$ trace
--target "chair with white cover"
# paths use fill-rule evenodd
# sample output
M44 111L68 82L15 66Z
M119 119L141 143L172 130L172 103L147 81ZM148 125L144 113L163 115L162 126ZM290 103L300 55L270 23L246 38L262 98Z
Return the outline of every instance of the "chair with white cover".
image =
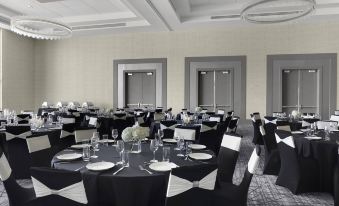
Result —
M49 167L53 158L54 155L58 152L58 148L56 146L52 147L49 139L48 135L44 135L36 136L38 135L33 135L26 139L30 158L30 167Z
M245 206L247 205L248 193L249 187L254 173L257 168L259 163L261 150L259 145L256 145L248 162L247 170L245 172L244 176L240 185L235 185L232 183L225 183L219 184L216 188L214 192L213 201L213 205L216 206L222 206L226 205L233 206Z
M62 127L60 137L60 142L59 147L60 145L60 150L62 150L67 148L75 144L75 123L71 124L63 124Z
M35 193L33 189L34 188L28 188L20 186L17 182L15 178L12 170L2 148L0 148L0 177L6 191L9 203L10 206L24 206L28 205L29 202L35 198Z
M319 121L315 124L317 124L317 128L321 130L324 130L325 128L325 127L329 129L330 130L337 130L338 128L338 122L334 121Z
M253 128L253 138L252 143L256 145L256 144L263 145L263 138L260 132L260 127L262 124L261 117L260 119L260 114L258 112L250 114L252 122Z
M91 127L97 127L98 125L98 120L97 122L98 118L96 117L89 117L89 119L88 126Z
M238 125L240 118L241 117L233 116L232 117L227 127L227 128L226 132L231 133L236 133Z
M199 144L205 145L207 148L211 150L216 154L218 149L219 148L217 144L220 143L217 132L218 122L214 121L203 121L201 126L199 140Z
M6 141L4 147L6 155L8 156L8 160L13 171L14 177L17 179L22 179L29 178L30 174L29 173L29 154L27 145L26 141L27 137L32 135L30 126L6 126Z
M160 121L160 128L164 133L164 137L162 138L171 139L174 137L174 131L177 125L177 121L175 120L162 120L164 121Z
M31 167L31 177L36 197L29 205L40 206L79 206L88 205L88 200L83 180L80 172L52 169L53 168L35 167Z
M232 134L224 134L219 152L218 157L218 182L227 182L232 183L233 176L235 169L236 164L239 154L241 143L242 138L239 136Z
M153 120L155 121L153 122L159 123L160 121L165 119L165 115L161 110L159 111L156 110L154 114Z
M213 191L215 187L217 172L217 164L201 164L203 165L186 166L173 169L170 174L167 190L166 199L166 206L192 205L197 206L205 206L211 204Z
M97 130L95 129L82 129L80 130L76 129L75 132L75 142L76 144L79 143L86 141L89 141L93 135L93 133L97 132Z
M18 124L29 124L29 120L31 119L31 115L29 114L18 114L17 117Z
M218 109L220 110L217 111L217 115L218 114L224 115L225 114L225 110Z
M209 117L209 121L210 121L219 122L217 123L221 122L222 118L221 117L217 115L214 115Z
M174 133L174 137L179 138L179 137L182 138L187 141L195 141L196 139L196 130L193 128L175 128Z
M318 177L318 171L317 164L315 160L311 158L307 158L297 154L293 136L292 136L291 132L282 130L277 130L275 134L278 147L281 159L281 165L278 177L275 184L288 188L293 194L297 194L305 192L316 192L319 187L319 182L317 181Z
M63 116L61 122L61 123L66 124L70 124L75 123L75 117L73 116Z
M339 122L339 115L331 115L330 120L333 121Z
M265 152L265 158L264 165L263 174L274 175L278 175L280 168L280 163L281 165L279 150L278 150L275 136L275 132L277 128L277 117L264 116L264 125L263 129L261 125L260 130L260 131L263 137Z
M277 126L277 130L281 130L291 132L291 128L290 125L284 125L282 126Z

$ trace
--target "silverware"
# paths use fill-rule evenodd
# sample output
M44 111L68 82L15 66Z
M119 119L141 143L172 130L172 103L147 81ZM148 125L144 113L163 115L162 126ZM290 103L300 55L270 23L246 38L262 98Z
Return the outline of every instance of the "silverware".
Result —
M126 166L122 166L122 167L112 174L115 175L121 171L125 168L126 168Z
M150 174L154 174L152 172L146 169L141 165L139 165L139 169L142 170L143 170L149 173Z

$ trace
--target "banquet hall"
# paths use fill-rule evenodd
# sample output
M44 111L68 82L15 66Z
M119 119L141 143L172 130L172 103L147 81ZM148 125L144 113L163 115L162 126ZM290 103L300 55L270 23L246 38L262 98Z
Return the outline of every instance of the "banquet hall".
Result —
M0 206L187 206L339 206L339 86L338 82L339 24L339 0L9 0L0 0Z

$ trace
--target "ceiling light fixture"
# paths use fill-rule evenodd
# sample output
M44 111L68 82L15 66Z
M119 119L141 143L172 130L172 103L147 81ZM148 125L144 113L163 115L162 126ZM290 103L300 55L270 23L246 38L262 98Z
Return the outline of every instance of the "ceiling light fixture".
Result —
M297 19L305 16L309 14L315 10L315 6L316 4L315 0L261 0L252 2L243 9L241 13L241 18L251 23L267 24L274 23L278 23L285 22Z
M22 16L18 16L20 17L15 17L11 19L11 31L12 31L18 34L29 37L38 39L53 40L68 38L72 36L72 28L64 24L53 20L47 19L43 19L36 17Z

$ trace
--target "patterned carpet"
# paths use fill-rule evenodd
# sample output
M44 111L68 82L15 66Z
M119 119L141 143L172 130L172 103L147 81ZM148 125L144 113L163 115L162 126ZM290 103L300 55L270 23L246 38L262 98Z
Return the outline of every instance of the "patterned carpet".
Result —
M333 197L329 194L323 193L308 193L300 195L294 195L288 190L282 187L275 185L276 177L267 175L262 175L262 170L264 162L263 159L264 155L262 152L259 168L253 178L250 187L249 191L248 204L250 206L301 206L330 206L334 205L333 201ZM238 184L241 182L244 172L246 169L248 160L252 152L254 147L251 141L252 137L252 126L248 123L242 123L238 128L238 133L244 136L243 137L239 158L237 164L235 173L233 179L234 183ZM7 194L2 184L0 182L0 206L8 206ZM22 180L18 182L25 187L31 187L31 183L30 180Z

